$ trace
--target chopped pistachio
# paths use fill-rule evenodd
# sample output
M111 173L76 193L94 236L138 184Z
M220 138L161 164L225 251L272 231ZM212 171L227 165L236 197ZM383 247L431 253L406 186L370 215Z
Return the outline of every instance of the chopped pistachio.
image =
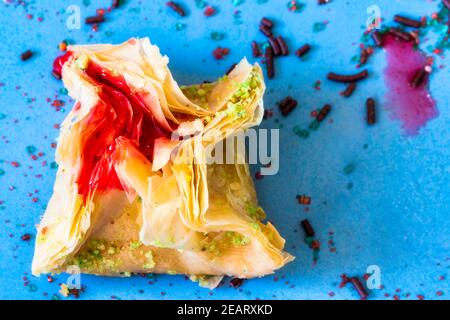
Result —
M147 260L143 267L145 268L143 269L151 269L155 267L155 263L153 259L153 256L152 251L148 251L145 255L145 256Z
M113 260L105 259L104 262L105 266L109 269L110 269L110 270L114 268L115 264Z
M139 248L142 244L140 241L132 241L130 244L130 249L134 250Z
M261 207L253 205L252 203L247 203L246 206L246 211L251 218L258 221L263 219L267 216L266 215L264 211Z
M69 289L67 285L65 284L61 284L60 287L60 291L59 291L64 297L68 297L69 295Z
M92 253L92 255L96 257L100 257L100 251L98 250L93 250Z
M242 246L248 244L250 241L250 239L238 233L229 231L227 232L226 233L227 237L229 237L233 245L238 246Z
M198 282L200 287L202 287L212 289L216 287L220 282L222 278L221 276L203 275L190 275L189 279L194 282Z
M252 222L251 225L253 229L260 231L261 229L260 225L256 222Z

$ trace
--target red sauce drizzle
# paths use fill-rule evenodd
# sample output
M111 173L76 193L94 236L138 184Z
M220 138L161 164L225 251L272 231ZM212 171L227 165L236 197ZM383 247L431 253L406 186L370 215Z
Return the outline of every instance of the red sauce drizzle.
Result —
M132 91L122 76L113 74L95 63L89 62L85 72L98 89L99 100L90 113L82 122L83 131L82 136L81 167L76 181L78 185L78 193L86 196L93 191L104 191L112 188L124 190L115 171L112 156L116 146L115 140L120 137L129 139L148 160L152 162L154 142L156 138L163 137L169 138L171 133L156 122L150 110L143 101L139 93Z
M54 60L53 65L53 72L60 77L62 76L62 68L63 66L72 56L73 55L71 51L67 51L64 55L59 56Z

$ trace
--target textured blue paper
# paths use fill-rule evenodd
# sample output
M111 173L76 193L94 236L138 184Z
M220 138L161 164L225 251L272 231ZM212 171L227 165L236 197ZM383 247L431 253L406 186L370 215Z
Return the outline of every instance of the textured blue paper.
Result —
M439 1L335 0L324 6L318 6L315 0L300 1L307 4L302 12L289 12L285 0L246 0L236 7L232 1L207 1L218 9L218 14L207 19L191 0L180 1L188 11L187 18L180 18L164 5L165 1L132 1L107 16L107 20L96 33L83 23L80 30L69 30L65 25L67 14L63 11L71 4L80 5L82 18L95 14L96 8L109 6L110 1L93 1L87 6L81 1L29 1L28 7L0 4L0 130L0 299L49 299L60 296L58 284L66 281L68 275L57 275L50 284L46 276L32 277L30 271L36 226L51 194L56 170L51 168L54 157L53 143L59 134L56 125L67 115L72 103L66 95L58 95L67 104L57 113L51 103L63 85L50 75L52 60L60 53L56 45L66 38L78 43L119 43L131 37L150 37L170 59L170 67L180 84L196 83L221 76L231 64L246 55L252 62L250 40L264 41L258 29L258 21L263 15L274 19L276 33L286 37L292 52L307 41L313 48L306 62L292 55L276 60L276 79L267 82L266 109L275 107L275 102L289 94L299 100L299 107L284 119L275 108L275 115L261 125L267 128L281 128L280 173L255 181L261 204L286 240L286 249L297 259L273 275L244 282L240 289L231 288L228 283L213 291L199 287L182 276L157 275L153 277L109 278L82 275L82 284L87 287L79 299L257 299L357 299L358 295L350 286L338 288L341 274L362 276L370 264L380 266L383 289L369 291L372 299L416 299L422 295L427 299L444 299L450 295L448 278L450 262L449 241L450 183L449 68L432 73L431 90L441 114L414 137L404 137L398 122L391 121L386 111L379 107L379 123L369 129L364 120L364 100L372 95L381 106L385 90L382 74L385 63L384 53L380 51L370 61L371 78L361 84L349 100L338 95L343 85L326 82L327 71L352 72L355 67L350 58L358 53L358 46L367 18L366 7L378 3L383 18L388 22L396 12L418 17L435 12ZM332 123L327 121L306 140L292 133L293 126L306 127L312 120L310 112L326 103L333 104ZM322 246L318 263L312 266L312 252L303 241L304 235L298 223L306 217L312 222ZM211 53L216 46L230 47L231 53L220 62L214 59ZM308 212L295 200L298 193L313 197ZM28 48L38 52L29 61L21 62L18 55ZM313 23L328 21L326 30L313 33ZM222 41L211 40L210 35L214 30L226 34ZM330 231L334 232L333 239L336 252L329 251ZM44 153L33 161L27 146L34 146L33 154ZM351 163L355 170L346 176L343 169ZM322 81L321 90L315 90L313 85L316 80ZM21 235L32 234L31 241L21 241ZM185 28L176 32L176 23L185 23ZM438 64L448 65L448 59L439 59Z

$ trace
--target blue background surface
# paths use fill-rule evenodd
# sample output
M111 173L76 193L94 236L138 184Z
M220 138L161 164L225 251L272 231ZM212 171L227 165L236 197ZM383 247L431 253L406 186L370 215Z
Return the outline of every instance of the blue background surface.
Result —
M439 1L389 0L348 1L336 0L324 6L318 6L315 0L300 1L307 4L302 12L289 12L286 6L287 0L246 0L236 7L232 1L207 1L218 9L217 15L207 18L193 1L180 1L188 11L187 18L180 18L164 5L165 1L129 1L121 8L111 12L97 33L82 23L81 30L69 30L65 25L67 5L80 5L82 18L95 14L97 8L110 6L110 1L49 1L28 1L28 6L0 4L0 170L0 218L0 299L49 299L60 296L58 283L64 283L68 275L57 275L50 284L46 276L34 277L30 274L35 228L51 194L56 170L51 168L58 131L54 126L62 121L73 104L67 96L59 94L63 84L50 75L52 60L61 53L56 47L64 38L78 43L119 43L131 37L148 37L170 57L170 67L179 83L188 84L219 77L235 62L246 55L252 62L250 43L253 38L260 42L265 39L258 30L259 19L264 15L275 20L275 32L286 37L292 52L306 42L313 44L312 52L304 62L292 55L276 60L277 76L267 83L266 108L274 108L274 117L263 121L262 128L281 128L280 173L255 181L261 204L286 240L286 249L297 259L273 275L247 281L238 289L231 288L228 281L213 291L199 287L182 276L156 275L152 277L110 278L82 275L82 284L87 287L79 299L257 299L359 299L352 287L338 288L341 274L362 276L369 265L379 265L384 289L369 291L372 299L417 299L419 294L428 299L447 299L450 294L448 278L450 262L449 231L450 148L449 71L445 68L433 73L430 84L440 115L413 137L404 137L399 122L391 121L381 106L377 125L369 129L364 120L364 101L371 95L382 105L385 89L382 74L386 59L382 50L373 56L368 66L372 77L362 83L351 98L345 99L339 95L343 85L326 82L327 71L352 72L356 65L350 60L358 51L359 40L364 30L369 5L378 3L385 21L391 21L394 14L403 13L418 17L437 11ZM328 102L334 107L329 120L305 140L297 136L291 131L294 126L306 127L312 120L310 112ZM303 241L303 232L297 223L304 218L311 220L322 246L319 262L313 267L312 252ZM274 103L289 94L299 100L299 107L286 118L282 118ZM230 54L221 61L215 60L210 52L218 46L231 48ZM307 194L313 198L308 212L296 200L296 194ZM27 62L20 61L19 54L30 48L37 53ZM56 98L67 102L61 111L56 111L50 103ZM42 154L34 161L26 149L33 145ZM313 23L328 21L326 30L313 32ZM210 40L212 31L224 32L225 38L219 41ZM329 251L330 230L334 233L333 239L336 252ZM349 163L354 165L355 171L347 175L342 171ZM313 83L322 80L321 90L314 90ZM21 235L32 234L31 241L21 241ZM449 64L448 59L438 58L438 64ZM186 24L182 30L176 31L176 23Z

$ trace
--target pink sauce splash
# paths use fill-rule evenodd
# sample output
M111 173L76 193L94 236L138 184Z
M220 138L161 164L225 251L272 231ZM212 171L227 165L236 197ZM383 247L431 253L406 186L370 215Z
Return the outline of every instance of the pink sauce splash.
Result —
M390 117L395 120L401 121L404 133L409 136L416 135L421 127L425 126L427 122L437 117L438 113L435 102L428 89L428 76L423 80L422 84L415 88L411 87L410 83L417 71L425 67L428 63L426 56L419 50L415 48L413 41L407 42L395 39L396 38L388 34L383 37L384 48L386 52L387 62L387 66L384 72L384 78L388 91L385 96L385 106L390 112Z

